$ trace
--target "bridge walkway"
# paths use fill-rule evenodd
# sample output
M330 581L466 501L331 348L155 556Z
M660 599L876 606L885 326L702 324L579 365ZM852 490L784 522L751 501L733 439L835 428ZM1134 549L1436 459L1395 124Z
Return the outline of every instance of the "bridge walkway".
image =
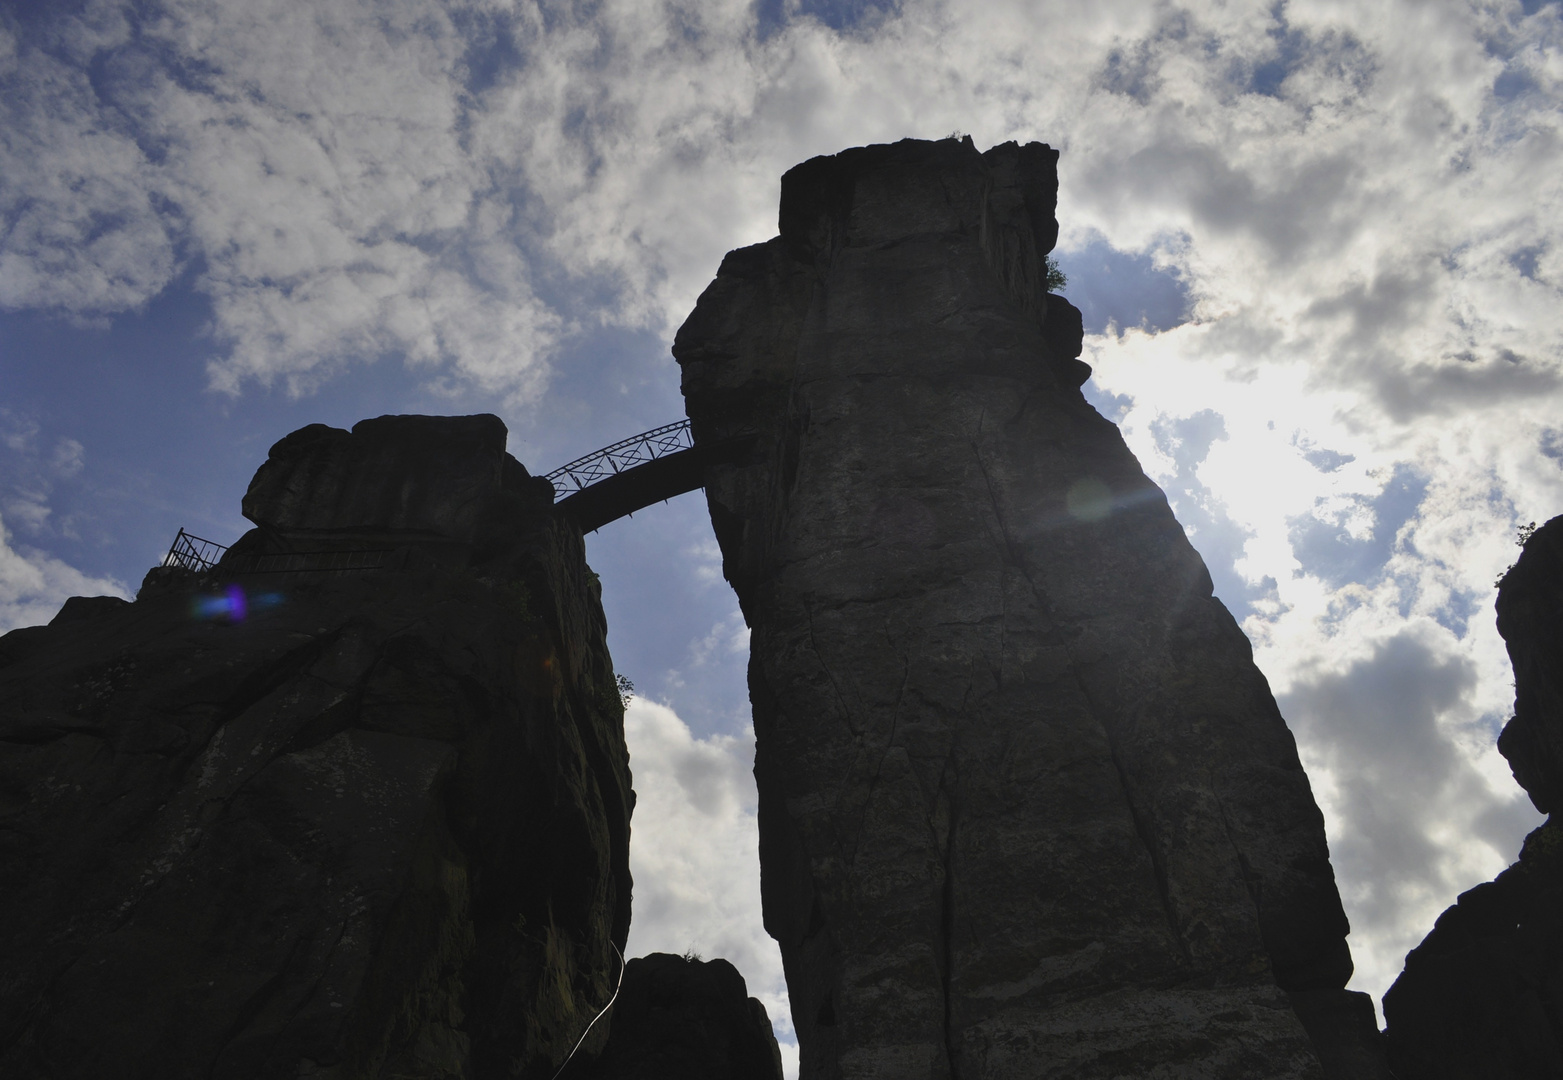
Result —
M560 493L555 505L578 523L584 532L590 532L652 504L703 487L705 470L712 465L738 458L753 445L753 437L737 439L718 444L695 447L688 419L637 435L600 449L545 475Z

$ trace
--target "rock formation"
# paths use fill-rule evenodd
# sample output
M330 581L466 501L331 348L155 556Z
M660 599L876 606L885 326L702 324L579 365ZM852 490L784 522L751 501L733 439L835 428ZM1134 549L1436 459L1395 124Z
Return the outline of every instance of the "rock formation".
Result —
M611 1014L611 1035L597 1060L565 1075L564 1080L758 1080L783 1080L779 1048L763 1003L749 996L743 978L729 962L655 953L628 961L622 985Z
M1515 713L1497 741L1516 778L1548 820L1526 838L1518 861L1495 879L1466 892L1439 917L1431 933L1407 956L1405 970L1383 998L1391 1060L1399 1080L1500 1080L1563 1077L1563 828L1555 814L1563 804L1563 517L1557 517L1531 535L1518 562L1501 581L1497 602L1498 628L1506 642L1516 678Z
M968 140L869 147L806 162L783 177L778 238L728 255L674 344L697 445L753 436L752 456L707 473L709 511L749 627L765 925L782 947L805 1079L1383 1076L1370 1000L1342 989L1353 968L1321 819L1289 734L1242 632L1216 598L1203 563L1113 426L1083 400L1080 312L1045 289L1045 259L1057 236L1055 150L1007 143L980 155Z
M611 993L630 918L629 819L633 796L597 581L584 562L580 532L551 511L552 490L505 453L505 427L492 415L460 418L380 417L345 431L314 424L278 442L243 502L254 528L203 578L171 567L153 570L136 601L72 599L51 624L0 637L0 1076L53 1078L550 1077Z

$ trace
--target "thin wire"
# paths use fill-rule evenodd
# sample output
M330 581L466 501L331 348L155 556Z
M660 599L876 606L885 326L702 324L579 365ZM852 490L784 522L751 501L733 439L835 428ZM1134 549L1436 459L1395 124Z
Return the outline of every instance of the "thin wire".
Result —
M583 1043L595 1024L613 1005L621 988L625 967L625 961L621 952L616 945L610 939L610 944L614 949L620 961L620 972L614 993L610 1000L588 1025L578 1041L558 1070L550 1080L556 1080L561 1075Z

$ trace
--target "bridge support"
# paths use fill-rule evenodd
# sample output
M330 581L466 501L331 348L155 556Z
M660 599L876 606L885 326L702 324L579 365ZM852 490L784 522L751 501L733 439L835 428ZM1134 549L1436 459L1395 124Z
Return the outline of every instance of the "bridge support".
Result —
M574 519L584 534L647 506L702 487L706 468L713 465L739 459L753 447L753 436L683 450L654 459L595 482L560 499L554 506Z

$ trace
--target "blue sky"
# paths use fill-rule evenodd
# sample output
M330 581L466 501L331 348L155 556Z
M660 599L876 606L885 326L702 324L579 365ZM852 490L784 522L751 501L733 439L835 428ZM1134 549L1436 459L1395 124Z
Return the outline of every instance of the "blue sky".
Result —
M944 2L328 0L303 8L276 0L0 3L0 630L46 620L71 593L132 592L180 527L225 543L243 531L238 499L270 443L297 426L399 412L497 412L511 428L511 451L536 472L682 414L669 340L727 250L773 235L780 173L811 155L904 137L1042 140L1062 149L1059 258L1086 319L1089 399L1115 421L1198 545L1292 724L1327 820L1363 988L1380 994L1443 905L1506 865L1537 819L1490 745L1512 702L1510 674L1492 623L1492 580L1513 558L1516 526L1563 511L1563 137L1563 24L1558 3L1340 3ZM744 668L748 644L698 497L685 497L590 536L587 554L603 578L616 663L642 690L629 721L638 788L636 948L731 956L778 1017L786 1014L778 960L759 926Z

